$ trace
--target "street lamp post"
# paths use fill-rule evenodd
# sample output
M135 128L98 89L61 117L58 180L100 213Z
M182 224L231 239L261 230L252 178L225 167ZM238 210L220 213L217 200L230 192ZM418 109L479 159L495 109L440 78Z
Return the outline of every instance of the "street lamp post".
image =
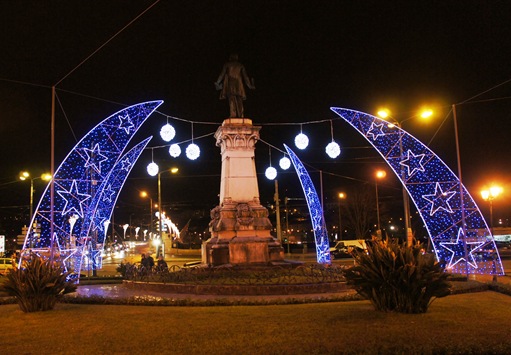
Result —
M162 243L163 241L163 226L162 219L163 216L161 196L161 174L168 172L172 174L175 174L180 170L176 167L175 167L168 170L164 170L158 173L157 175L158 183L157 181L158 187L158 202L159 222L159 233L161 241ZM158 252L157 255L158 257Z
M150 199L150 212L149 225L149 229L150 237L152 237L153 230L152 228L152 224L153 206L153 200L151 196L145 191L142 191L140 194L141 197Z
M29 178L31 177L30 176L29 172L25 171L21 172L19 177L22 181L26 180L30 178L30 200L29 215L29 224L32 223L33 211L33 205L34 185L34 180L41 179L45 181L50 181L51 179L51 175L47 173L42 174L40 177Z
M385 178L386 174L387 173L383 170L377 170L375 174L376 177L375 182L376 205L377 219L377 237L381 239L382 235L381 231L380 218L379 204L378 187L378 180L381 179Z
M413 234L410 225L410 205L409 200L408 193L403 182L402 189L403 200L404 214L404 220L405 236L408 247L412 246L413 242ZM427 119L434 113L429 109L424 109L418 114L400 121L399 121L390 115L390 111L386 109L381 109L383 110L378 111L378 115L382 118L386 119L390 118L394 121L388 126L395 125L401 129L402 129L402 123L418 116L419 116L423 119ZM402 135L400 133L399 141L400 155L401 161L403 158L403 154ZM401 165L401 177L402 181L406 180L405 179L405 172L404 167L405 166Z
M339 223L339 237L341 241L343 238L342 224L341 213L341 200L345 199L346 198L346 194L344 192L340 192L338 195L338 205Z
M493 231L493 200L500 195L503 191L502 187L493 185L489 189L481 190L481 195L484 200L489 202L490 212L490 233L493 239L494 232ZM493 281L495 282L497 281L496 264L495 265L497 256L496 251L494 251L493 258L493 270L494 268Z

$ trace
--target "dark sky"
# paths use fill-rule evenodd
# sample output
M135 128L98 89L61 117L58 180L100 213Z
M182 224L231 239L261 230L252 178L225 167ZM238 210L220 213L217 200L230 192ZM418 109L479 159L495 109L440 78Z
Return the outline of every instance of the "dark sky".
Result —
M383 105L391 107L395 117L402 120L411 117L421 105L433 105L436 114L428 125L410 119L402 126L425 142L432 140L430 147L456 171L453 121L450 105L457 104L462 163L465 182L477 202L481 185L494 179L505 185L511 197L510 173L511 67L511 1L359 1L161 1L112 39L114 35L150 6L154 1L107 1L1 1L0 6L0 135L2 142L0 181L0 207L27 204L29 187L13 182L21 170L28 169L38 174L50 168L50 149L51 86L56 85L58 100L56 114L56 166L81 137L102 120L127 105L158 99L166 101L139 132L137 142L150 135L155 136L149 146L164 145L158 133L168 114L189 122L171 120L178 132L177 141L190 139L193 121L193 137L212 133L228 114L227 102L219 100L213 84L230 52L237 52L257 88L247 93L245 114L263 127L260 138L280 148L283 142L291 146L301 123L338 118L329 108L333 105L373 113ZM344 186L360 181L371 180L373 170L385 163L349 125L337 120L333 124L335 138L345 150L334 162L324 154L324 147L331 139L329 122L301 126L311 139L311 149L299 155L304 161L325 172L324 190L327 199ZM181 201L197 199L212 207L217 201L220 166L219 150L210 136L196 141L202 148L201 159L190 164L183 156L173 161L164 149L154 149L155 160L163 167L178 165L181 169L180 176L166 182L167 193ZM141 157L119 201L136 201L137 190L149 189L156 193L156 182L145 174L145 167L152 157L148 150ZM268 146L261 142L257 146L256 156L259 172L263 172L269 161ZM294 190L299 181L291 174L284 174L278 179L283 189ZM273 184L260 176L261 200L271 200ZM395 179L389 178L389 194L400 191ZM277 166L282 153L272 149L272 165ZM509 207L511 199L506 198L498 204ZM276 127L276 123L297 123Z

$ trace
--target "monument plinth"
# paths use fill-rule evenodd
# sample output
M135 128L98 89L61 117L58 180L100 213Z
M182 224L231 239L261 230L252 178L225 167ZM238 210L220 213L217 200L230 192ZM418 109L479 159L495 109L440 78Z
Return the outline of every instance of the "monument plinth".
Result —
M252 125L252 120L245 118L230 118L225 120L215 133L216 145L220 147L222 163L219 204L211 212L211 220L210 224L211 238L202 245L202 262L211 265L219 265L228 264L237 265L266 264L277 261L282 261L284 257L284 252L280 243L273 238L270 233L272 226L269 220L267 209L260 204L258 186L254 156L255 145L259 138L260 127Z

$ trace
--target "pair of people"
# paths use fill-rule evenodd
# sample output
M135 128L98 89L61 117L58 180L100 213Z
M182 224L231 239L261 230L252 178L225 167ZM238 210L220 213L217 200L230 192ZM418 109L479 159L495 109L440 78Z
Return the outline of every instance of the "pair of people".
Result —
M141 257L141 264L144 268L148 270L152 270L155 265L154 260L150 254L149 253L146 257L146 254L142 254ZM158 271L162 271L168 269L168 266L164 259L162 255L161 254L158 258L157 265L156 263L156 268Z

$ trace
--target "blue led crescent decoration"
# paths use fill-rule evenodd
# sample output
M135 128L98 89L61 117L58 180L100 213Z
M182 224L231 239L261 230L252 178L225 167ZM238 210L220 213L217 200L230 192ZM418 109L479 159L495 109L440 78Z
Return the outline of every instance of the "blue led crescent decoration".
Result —
M330 264L331 262L329 247L328 235L323 215L323 210L314 186L307 171L304 166L296 155L285 143L284 146L290 157L299 178L308 206L314 233L317 257L317 263Z
M330 108L351 125L369 141L385 160L405 187L417 209L426 227L438 260L446 267L449 272L463 274L504 274L503 267L495 242L481 213L469 193L449 167L425 145L401 128L377 117L362 112L339 108Z
M55 256L64 262L67 269L79 274L85 245L98 249L94 244L102 244L104 240L104 222L109 220L115 200L129 172L149 140L143 141L123 157L119 158L139 128L163 101L152 101L128 107L106 118L83 137L66 157L54 174L54 202L53 211ZM49 184L43 194L30 225L40 224L40 231L29 230L23 246L22 255L32 250L44 254L48 254L51 244L51 193ZM125 176L118 174L123 168L126 172ZM91 231L97 234L97 238L91 235Z

